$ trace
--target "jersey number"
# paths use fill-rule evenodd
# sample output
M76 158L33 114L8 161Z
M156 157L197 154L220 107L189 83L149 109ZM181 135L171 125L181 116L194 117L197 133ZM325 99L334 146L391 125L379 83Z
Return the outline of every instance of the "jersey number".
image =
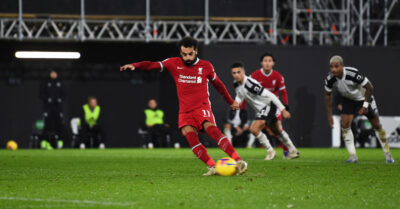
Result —
M259 114L262 116L264 116L266 113L266 107L264 107L260 112Z
M203 117L210 117L211 115L209 110L202 110L203 114Z

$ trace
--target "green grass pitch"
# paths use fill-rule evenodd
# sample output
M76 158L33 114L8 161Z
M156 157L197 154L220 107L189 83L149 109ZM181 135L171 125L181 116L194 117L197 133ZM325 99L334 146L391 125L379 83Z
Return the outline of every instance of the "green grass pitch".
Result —
M32 150L20 150L14 151L0 150L0 209L23 208L124 208L246 208L360 208L400 208L400 169L398 161L400 160L400 150L393 149L392 154L397 161L393 164L386 164L381 149L358 149L359 164L344 164L348 153L343 149L300 149L301 158L293 160L283 160L281 150L274 161L264 161L265 153L264 149L237 149L238 153L249 163L249 171L243 176L223 177L219 176L203 177L202 173L206 172L206 166L194 157L190 149L156 149L152 150L138 149L108 149L104 150L56 150L52 151ZM220 149L209 149L210 155L215 159L226 156Z

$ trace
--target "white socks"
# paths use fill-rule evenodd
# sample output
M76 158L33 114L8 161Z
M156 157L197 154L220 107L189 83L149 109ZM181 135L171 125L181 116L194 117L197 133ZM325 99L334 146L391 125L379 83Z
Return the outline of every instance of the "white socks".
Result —
M296 150L296 148L293 143L289 137L289 136L286 131L282 131L282 133L278 136L276 137L288 147L289 151L290 152L294 150Z
M261 133L257 136L255 137L259 140L260 144L262 144L267 150L268 151L272 150L273 148L270 143L266 135L263 132L259 132Z
M349 128L342 128L342 136L345 143L345 145L350 155L356 155L356 151L354 143L354 136L352 130Z
M384 153L388 153L390 152L389 145L388 141L386 137L386 133L384 129L382 127L378 130L379 129L375 129L375 132L379 142L384 152Z
M251 134L248 134L249 139L248 140L247 144L247 148L252 148L255 141L255 136L254 135L250 133Z
M231 129L227 128L225 128L224 131L224 135L226 136L230 143L232 143L232 136Z

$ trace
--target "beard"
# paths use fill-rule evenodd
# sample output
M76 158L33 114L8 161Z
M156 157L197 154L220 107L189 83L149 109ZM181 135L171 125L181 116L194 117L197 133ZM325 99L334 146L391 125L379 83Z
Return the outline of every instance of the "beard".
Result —
M185 65L190 66L192 66L195 62L197 60L197 56L194 56L196 57L192 60L186 60L186 61L182 58L181 58Z

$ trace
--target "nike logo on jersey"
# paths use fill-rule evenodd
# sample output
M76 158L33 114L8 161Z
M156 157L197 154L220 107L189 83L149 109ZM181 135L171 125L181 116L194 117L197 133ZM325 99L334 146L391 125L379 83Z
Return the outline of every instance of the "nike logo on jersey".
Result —
M183 69L185 68L183 67L177 67L178 70Z

